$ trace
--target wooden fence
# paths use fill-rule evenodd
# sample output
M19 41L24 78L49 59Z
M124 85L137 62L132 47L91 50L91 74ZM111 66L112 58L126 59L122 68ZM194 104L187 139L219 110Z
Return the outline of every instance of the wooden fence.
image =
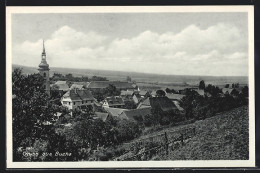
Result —
M168 155L170 151L175 149L174 145L177 141L178 142L183 146L186 139L192 138L196 134L195 127L191 128L177 131L169 131L162 133L158 135L151 136L144 138L138 140L133 143L128 143L127 148L131 148L132 145L141 146L140 148L142 148L138 153L133 156L131 156L121 159L114 159L117 160L122 160L120 161L127 160L145 160L145 157L151 157L152 155L156 155L160 154L164 155ZM153 147L147 150L146 151L145 146L150 143L157 145ZM144 149L143 151L141 150Z

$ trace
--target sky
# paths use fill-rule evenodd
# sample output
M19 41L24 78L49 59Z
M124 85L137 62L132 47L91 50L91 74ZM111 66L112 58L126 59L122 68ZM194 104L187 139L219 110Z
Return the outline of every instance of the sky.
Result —
M247 13L207 13L202 13L89 13L67 14L12 14L12 64L31 66L37 67L41 60L42 44L44 38L47 57L47 61L50 67L62 67L88 69L96 69L164 74L175 75L248 76L248 28Z

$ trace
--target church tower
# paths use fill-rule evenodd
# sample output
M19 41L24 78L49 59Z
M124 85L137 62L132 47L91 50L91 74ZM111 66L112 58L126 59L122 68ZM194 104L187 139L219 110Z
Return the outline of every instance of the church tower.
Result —
M49 65L47 64L46 57L44 42L44 39L43 42L43 49L41 57L41 64L40 62L38 70L41 76L42 74L43 78L44 76L45 82L44 86L46 91L49 96L50 96L50 85L49 72L50 68L49 70Z

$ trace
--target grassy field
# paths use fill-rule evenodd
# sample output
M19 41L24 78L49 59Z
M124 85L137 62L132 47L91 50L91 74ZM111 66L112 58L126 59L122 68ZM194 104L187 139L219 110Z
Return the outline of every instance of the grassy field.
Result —
M244 106L227 112L216 115L218 116L213 117L203 120L195 122L194 124L196 127L197 135L194 137L185 141L185 146L171 152L168 159L171 160L235 160L244 160L249 159L249 135L248 130L249 126L248 124L249 120L248 113L248 106Z
M176 144L169 149L169 154L167 157L163 152L152 156L152 157L147 160L245 160L249 159L249 135L248 130L249 126L248 124L249 120L248 113L248 106L242 106L244 107L237 108L227 112L220 113L213 117L191 123L192 124L181 125L174 127L167 128L162 130L141 136L139 139L145 138L166 132L170 132L176 131L176 133L182 129L186 129L195 127L197 133L191 138L184 140L184 146L182 146L177 142L178 146L176 148Z

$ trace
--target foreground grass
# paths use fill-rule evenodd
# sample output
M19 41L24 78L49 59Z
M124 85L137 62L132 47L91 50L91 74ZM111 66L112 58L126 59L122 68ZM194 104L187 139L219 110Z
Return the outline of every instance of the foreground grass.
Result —
M165 152L158 153L149 158L148 160L245 160L249 159L249 136L248 129L249 127L248 106L243 106L229 111L220 113L213 117L202 120L189 124L166 128L152 133L140 136L139 138L132 141L133 142L139 139L146 138L150 136L158 135L168 131L168 132L172 132L176 131L176 134L182 129L196 128L196 132L195 136L184 141L184 146L181 146L178 142L170 147L168 156L165 155ZM129 157L134 155L127 146L123 144L124 145L119 146L129 152L119 157L122 158Z
M227 112L221 113L213 117L203 120L195 122L193 125L195 125L197 133L193 138L186 140L184 146L174 150L170 151L169 156L161 159L174 160L245 160L249 159L249 133L248 129L249 127L248 106L242 106L244 107L237 108Z

